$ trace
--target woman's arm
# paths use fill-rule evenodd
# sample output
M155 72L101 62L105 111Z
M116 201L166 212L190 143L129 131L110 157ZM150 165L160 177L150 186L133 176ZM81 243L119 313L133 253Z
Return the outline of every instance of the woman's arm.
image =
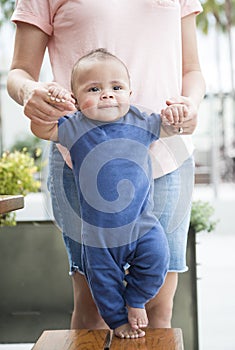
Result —
M181 103L186 105L188 109L188 114L181 125L184 131L183 134L191 134L195 129L197 125L197 121L198 109L200 104L203 99L205 92L205 82L201 70L199 61L197 44L196 31L196 14L192 14L182 18L182 75L183 73L182 82L182 95L178 97L175 97L166 101L167 105L171 105L177 103Z
M183 74L182 95L186 97L190 97L195 105L196 108L198 108L204 96L205 92L205 82L202 74L198 55L198 51L196 33L196 15L192 14L182 19L182 36L183 68Z
M48 95L48 88L52 85L58 86L61 88L57 83L43 83L38 81L41 68L48 41L48 36L36 26L21 22L17 22L14 53L10 72L8 76L7 87L9 95L18 103L23 106L25 115L35 123L40 124L55 122L62 115L69 113L75 109L74 102L75 102L68 91L68 101L64 102L62 108L60 103L55 101L51 101Z

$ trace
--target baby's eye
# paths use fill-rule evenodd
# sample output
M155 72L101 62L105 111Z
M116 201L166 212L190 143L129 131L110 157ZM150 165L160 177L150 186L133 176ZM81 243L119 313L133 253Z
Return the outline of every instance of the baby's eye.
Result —
M89 90L89 92L95 92L99 91L99 88L97 87L91 87Z
M117 85L118 86L114 86L113 89L114 90L121 90L123 88L121 86Z

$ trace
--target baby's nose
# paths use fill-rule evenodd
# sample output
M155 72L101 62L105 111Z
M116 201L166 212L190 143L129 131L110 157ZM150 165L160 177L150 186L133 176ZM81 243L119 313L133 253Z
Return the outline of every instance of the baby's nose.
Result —
M115 97L114 96L113 92L111 91L113 90L107 90L103 91L103 92L101 96L102 99L107 99Z

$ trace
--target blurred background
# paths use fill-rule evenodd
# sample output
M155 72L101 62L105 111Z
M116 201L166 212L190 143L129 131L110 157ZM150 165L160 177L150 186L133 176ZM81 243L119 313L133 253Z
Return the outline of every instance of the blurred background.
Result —
M235 71L235 0L219 1L209 0L201 2L205 11L198 16L198 43L201 65L207 86L206 96L200 107L198 126L194 136L196 169L195 180L194 200L200 200L209 202L215 210L214 215L218 223L212 233L204 232L198 233L196 238L198 310L199 342L199 350L235 350L235 334L233 328L235 321L235 282L234 278L235 268L235 232L233 219L235 214ZM8 0L0 0L0 131L0 154L7 150L20 149L25 145L35 156L35 150L40 146L43 151L39 162L45 162L48 154L48 142L40 142L31 135L29 128L29 121L25 118L21 107L11 100L6 91L6 81L13 50L14 26L8 21L14 5L14 1ZM44 167L42 182L42 192L27 194L24 209L17 212L17 221L23 221L32 220L41 221L53 219L45 187L46 167ZM41 80L52 80L47 56L41 74ZM17 349L31 349L30 345L18 345ZM0 349L5 349L7 345L0 345ZM12 344L9 348L14 349Z

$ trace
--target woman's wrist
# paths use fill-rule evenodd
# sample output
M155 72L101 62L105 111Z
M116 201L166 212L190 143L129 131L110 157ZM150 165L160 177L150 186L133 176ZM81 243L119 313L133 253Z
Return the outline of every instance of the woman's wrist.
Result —
M27 79L22 85L19 90L19 98L21 102L22 105L25 106L27 102L30 98L30 95L31 97L33 91L38 83L31 80Z
M19 69L15 69L11 71L10 71L8 76L7 85L7 89L10 96L19 104L23 106L24 106L26 98L31 94L33 88L37 83L23 70Z

